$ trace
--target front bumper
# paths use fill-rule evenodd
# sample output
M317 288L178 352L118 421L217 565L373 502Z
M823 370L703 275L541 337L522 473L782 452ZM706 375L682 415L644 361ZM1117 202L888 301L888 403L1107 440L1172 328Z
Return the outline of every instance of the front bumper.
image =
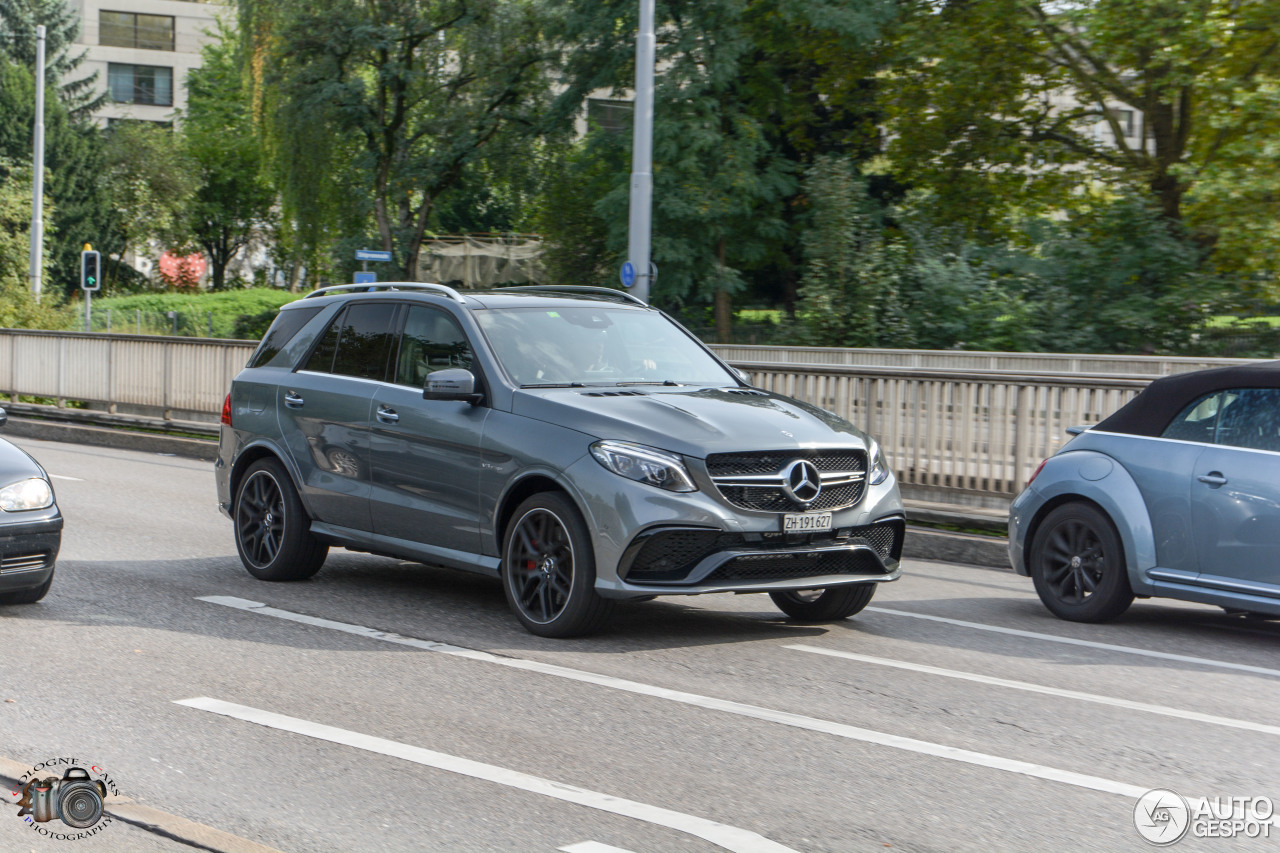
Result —
M693 595L722 592L760 592L817 588L890 581L898 579L905 516L894 478L869 488L858 505L834 511L832 534L782 535L780 513L743 510L729 505L694 471L700 491L676 494L630 481L608 471L588 456L566 471L592 531L596 562L596 590L602 597L623 599L665 595Z
M60 545L63 520L55 505L47 510L32 512L38 519L14 521L15 513L0 513L0 593L28 589L42 585L53 572Z

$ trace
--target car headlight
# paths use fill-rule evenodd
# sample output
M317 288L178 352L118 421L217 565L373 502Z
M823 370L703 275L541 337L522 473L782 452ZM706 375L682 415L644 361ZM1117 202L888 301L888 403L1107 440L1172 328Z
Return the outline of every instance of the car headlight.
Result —
M883 483L891 473L879 444L875 439L871 439L869 449L869 483L874 486Z
M594 458L607 469L623 477L675 492L690 492L696 489L680 457L660 450L632 443L608 440L595 442L590 449Z
M31 478L14 483L0 490L0 509L11 512L45 508L53 504L53 493L49 484L46 480L38 478Z

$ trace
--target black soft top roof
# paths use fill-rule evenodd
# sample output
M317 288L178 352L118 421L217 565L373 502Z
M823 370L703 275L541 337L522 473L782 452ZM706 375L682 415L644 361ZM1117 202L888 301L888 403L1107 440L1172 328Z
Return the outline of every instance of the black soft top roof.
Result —
M1232 388L1280 388L1280 360L1171 375L1155 380L1136 397L1094 428L1103 431L1146 436L1160 436L1173 419L1191 402L1211 392Z

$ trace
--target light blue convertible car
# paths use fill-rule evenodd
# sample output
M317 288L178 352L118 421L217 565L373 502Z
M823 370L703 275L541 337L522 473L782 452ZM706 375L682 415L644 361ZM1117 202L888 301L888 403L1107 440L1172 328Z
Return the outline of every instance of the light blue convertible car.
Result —
M1159 379L1109 418L1077 435L1044 464L1011 506L1009 526L1011 564L1020 574L1030 576L1042 601L1056 616L1073 621L1100 622L1120 616L1136 596L1173 598L1220 606L1229 612L1280 618L1280 361L1171 376Z

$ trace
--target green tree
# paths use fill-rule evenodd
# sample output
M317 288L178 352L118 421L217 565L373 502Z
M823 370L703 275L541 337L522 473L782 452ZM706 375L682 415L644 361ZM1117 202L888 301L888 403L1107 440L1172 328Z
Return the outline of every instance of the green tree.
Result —
M197 186L194 171L172 130L149 122L120 122L107 132L102 179L112 206L111 236L117 249L114 260L104 271L104 279L109 283L120 280L124 255L130 250L144 256L152 254L153 243L178 244L184 242L190 205Z
M1248 132L1248 124L1229 115L1236 94L1250 91L1280 71L1280 4L1229 0L1096 0L1079 3L1053 3L1030 0L985 0L981 2L904 0L905 19L897 43L899 50L884 89L890 115L890 167L903 179L932 189L946 218L978 228L997 228L1010 204L1025 211L1064 207L1092 186L1106 185L1121 193L1137 188L1151 195L1165 219L1178 220L1184 213L1184 200L1205 163ZM1126 133L1129 117L1136 121L1137 136Z
M34 74L37 46L36 29L40 24L46 26L46 72L49 85L58 85L61 98L76 119L85 119L105 101L106 93L93 93L96 75L77 76L76 72L85 59L87 51L72 52L73 44L79 36L81 15L77 8L61 0L0 0L0 53Z
M269 228L276 194L266 175L266 167L259 142L254 136L251 108L237 33L221 24L217 37L202 48L202 66L188 75L188 110L181 125L181 149L194 168L197 186L187 212L186 221L190 236L209 257L212 290L225 289L227 267L253 238Z
M294 225L298 242L315 252L342 233L362 233L365 220L371 222L383 249L392 251L401 275L412 276L437 200L460 182L467 169L502 133L532 132L540 117L543 94L548 84L540 0L380 0L376 3L339 0L240 1L240 22L249 46L257 118L267 141L287 217ZM316 181L316 175L335 176L336 180Z

